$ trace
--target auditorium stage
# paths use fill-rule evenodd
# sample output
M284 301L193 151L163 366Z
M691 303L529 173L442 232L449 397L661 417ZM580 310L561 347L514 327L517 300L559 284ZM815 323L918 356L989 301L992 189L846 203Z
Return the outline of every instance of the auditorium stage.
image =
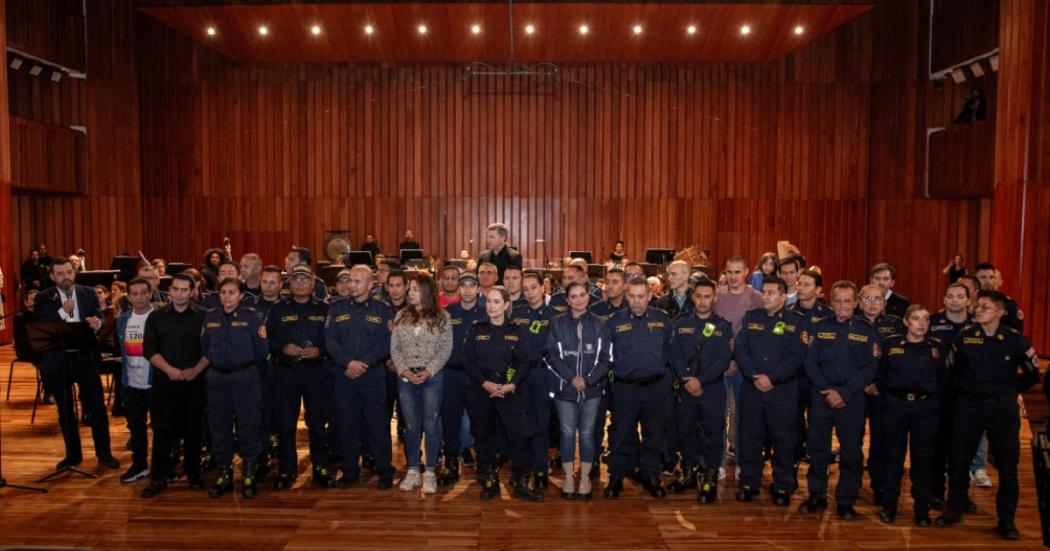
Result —
M1023 539L1015 543L1003 542L994 533L994 488L971 490L979 512L954 529L912 527L910 498L901 499L901 513L895 525L879 523L870 490L865 488L857 505L862 521L840 522L832 509L819 516L800 515L796 509L805 493L803 485L789 509L774 508L766 492L752 504L735 502L735 481L724 481L718 504L699 506L693 494L674 495L659 501L643 496L640 488L629 482L621 500L607 501L598 496L608 478L603 468L595 499L587 503L562 501L555 487L561 483L560 473L552 473L552 486L543 505L510 500L506 489L502 500L482 504L473 480L462 480L454 489L423 499L396 491L379 492L370 484L346 490L321 490L308 486L305 426L299 430L300 477L293 490L280 493L271 490L269 478L260 484L260 496L251 502L234 495L210 500L204 492L190 492L182 480L158 498L144 501L136 496L146 482L123 486L117 479L130 462L130 453L124 447L128 434L123 419L110 420L114 454L122 463L121 470L97 470L88 429L81 429L85 445L83 469L100 474L98 480L72 476L43 484L51 493L33 494L10 488L0 489L0 548L13 545L105 549L366 549L370 548L501 549L723 549L736 551L766 549L988 549L1042 549L1033 478L1029 423L1022 423L1020 474L1021 497L1016 521ZM31 481L47 474L63 454L54 405L41 405L34 425L29 425L35 376L30 364L18 363L15 369L10 401L2 402L2 472L8 483L33 485ZM14 355L10 346L0 348L0 366L6 368ZM398 449L394 460L403 470L404 460Z

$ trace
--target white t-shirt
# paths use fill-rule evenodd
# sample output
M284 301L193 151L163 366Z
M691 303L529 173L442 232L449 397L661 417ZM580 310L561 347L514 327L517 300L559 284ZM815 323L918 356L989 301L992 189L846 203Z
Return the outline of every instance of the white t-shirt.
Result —
M149 380L150 368L149 361L144 357L143 352L144 329L147 318L153 311L152 306L145 314L132 313L125 328L124 337L124 353L126 357L128 376L127 383L129 387L143 390L151 388Z

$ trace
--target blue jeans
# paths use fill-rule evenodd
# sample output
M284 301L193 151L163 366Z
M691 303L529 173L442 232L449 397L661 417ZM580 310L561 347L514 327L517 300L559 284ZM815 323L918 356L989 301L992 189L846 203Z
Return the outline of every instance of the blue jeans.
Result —
M406 430L404 445L408 468L418 468L420 463L420 448L425 434L425 464L431 472L436 467L442 436L442 429L440 421L441 402L443 393L444 372L439 373L422 384L416 385L398 378L398 394Z
M731 437L733 443L734 451L739 454L739 432L740 420L739 411L740 390L743 379L743 374L739 372L733 375L726 375L724 378L724 384L727 392L727 396L731 394L733 398L732 402L735 409L733 417L733 425L728 433ZM730 447L727 445L723 452L720 466L724 468L726 461L726 455L725 451ZM729 410L728 407L729 401L727 398L727 407L726 412L728 417Z
M592 463L595 458L595 448L594 429L601 398L595 397L582 402L555 400L560 427L560 444L561 462L566 463L574 463L577 435L579 435L580 459L581 463Z
M986 459L988 444L988 439L987 434L982 434L977 450L970 467L970 471L974 471L985 468L986 464Z

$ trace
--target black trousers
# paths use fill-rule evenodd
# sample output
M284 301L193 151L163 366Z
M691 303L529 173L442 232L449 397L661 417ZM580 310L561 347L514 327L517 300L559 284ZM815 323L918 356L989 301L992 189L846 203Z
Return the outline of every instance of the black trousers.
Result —
M329 463L328 450L325 444L324 420L327 406L324 402L329 395L327 384L329 373L323 364L319 364L308 366L287 366L283 364L272 366L276 388L280 390L276 402L279 408L278 439L278 467L280 473L294 476L297 469L296 438L300 408L305 405L305 416L309 437L310 458L315 467L324 467Z
M238 452L244 462L255 462L260 455L262 447L258 439L261 408L259 373L256 367L253 366L229 373L224 373L213 368L208 371L208 420L210 428L215 459L219 466L226 466L232 461L234 448L234 425L238 438Z
M475 386L461 366L446 366L441 407L441 417L443 437L443 449L446 458L453 457L459 457L463 446L459 436L461 427L462 415L466 408L469 413L473 425L475 423L474 418L473 408L468 408L467 399L467 386Z
M490 398L488 393L479 385L471 383L466 391L474 414L472 418L472 431L478 451L478 464L480 470L491 472L498 466L497 457L500 446L500 438L504 435L510 443L513 475L518 478L531 472L532 439L534 432L533 422L529 417L525 404L517 392L507 395L502 398Z
M91 416L91 427L96 457L106 457L111 455L109 425L98 368L99 358L97 350L82 350L75 352L48 352L41 364L41 378L45 390L54 397L57 406L59 422L65 445L65 457L75 460L82 459L81 440L78 421L75 414L72 385L76 384L79 390L79 395L86 413Z
M262 363L259 368L261 405L261 410L259 428L259 438L261 445L261 452L257 462L263 465L268 459L270 436L278 433L280 409L277 405L278 399L277 392L278 388L275 383L276 365L268 363Z
M888 458L884 414L883 398L878 395L866 395L869 438L867 465L872 491L877 494L885 491L885 475L887 471L887 462Z
M554 405L553 392L556 384L554 375L547 369L541 365L532 365L528 371L522 384L521 397L527 408L533 427L531 462L533 472L546 473L549 467L548 454L551 442L549 426L553 416L556 420L556 413L552 416Z
M982 400L959 396L955 406L952 445L950 454L949 509L960 512L964 509L967 498L970 480L969 469L983 432L987 432L990 449L994 455L999 476L999 485L996 498L996 507L1000 521L1014 521L1019 491L1017 473L1020 449L1019 439L1020 417L1015 394L1001 397Z
M823 495L827 492L831 447L831 438L833 428L840 444L839 479L836 489L835 498L837 506L852 506L855 502L861 485L863 473L863 453L862 446L865 428L866 394L859 392L847 402L844 408L835 409L828 406L818 389L814 389L811 395L811 404L807 447L810 457L810 466L806 476L810 494Z
M798 404L798 387L793 381L776 385L768 392L761 392L751 383L745 380L741 387L739 410L740 420L740 441L736 447L737 461L740 468L740 483L757 489L761 486L763 471L763 451L765 440L770 439L773 445L773 482L777 489L792 491L794 484L793 462L797 440L795 433Z
M911 493L916 513L929 511L930 490L933 467L933 458L937 435L939 405L936 397L915 401L909 401L892 396L885 396L882 401L884 406L884 424L887 452L886 473L884 477L883 496L883 504L896 504L900 496L905 458L910 446L911 460L909 474L911 482Z
M727 396L724 383L720 380L702 387L703 393L695 398L683 389L681 403L677 404L677 425L683 468L702 463L703 468L718 468L725 446L725 411Z
M931 492L932 498L945 499L948 481L948 460L952 443L952 435L954 420L955 394L950 390L944 390L938 398L938 420L937 435L932 459Z
M133 465L145 468L148 464L148 425L151 414L152 389L142 389L130 387L124 387L122 397L126 423L129 430Z
M806 375L800 375L797 380L798 390L798 409L796 421L796 444L794 456L794 463L797 464L807 455L805 444L808 430L808 420L812 396L812 383Z
M175 450L181 439L184 445L184 470L189 475L200 475L202 428L205 407L205 389L207 372L202 373L192 381L172 381L159 369L153 367L153 381L151 391L151 410L153 430L153 441L151 479L157 481L166 480L169 475L173 474L175 465Z
M632 458L637 454L643 475L648 479L656 478L660 475L661 453L664 443L664 420L668 382L666 377L655 383L647 386L640 386L619 382L615 383L611 401L613 420L611 430L609 471L611 480L618 480L624 477L629 466L633 466ZM639 445L637 428L641 423L642 437Z

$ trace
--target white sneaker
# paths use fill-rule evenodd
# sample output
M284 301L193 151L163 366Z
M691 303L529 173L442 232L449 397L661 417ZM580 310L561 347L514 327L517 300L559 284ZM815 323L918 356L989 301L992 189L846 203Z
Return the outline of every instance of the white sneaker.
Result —
M735 467L735 479L738 480L740 479L740 475L741 471L739 466Z
M971 479L977 487L985 488L989 488L993 486L993 483L987 473L986 469L981 468L973 471L971 471Z
M406 492L413 491L421 485L420 473L418 468L410 468L401 482L399 486L400 491Z
M435 494L437 490L437 485L436 474L431 470L429 470L423 474L423 494Z
M724 480L725 480L726 476L726 472L724 467L720 467L719 470L718 479L719 481Z

